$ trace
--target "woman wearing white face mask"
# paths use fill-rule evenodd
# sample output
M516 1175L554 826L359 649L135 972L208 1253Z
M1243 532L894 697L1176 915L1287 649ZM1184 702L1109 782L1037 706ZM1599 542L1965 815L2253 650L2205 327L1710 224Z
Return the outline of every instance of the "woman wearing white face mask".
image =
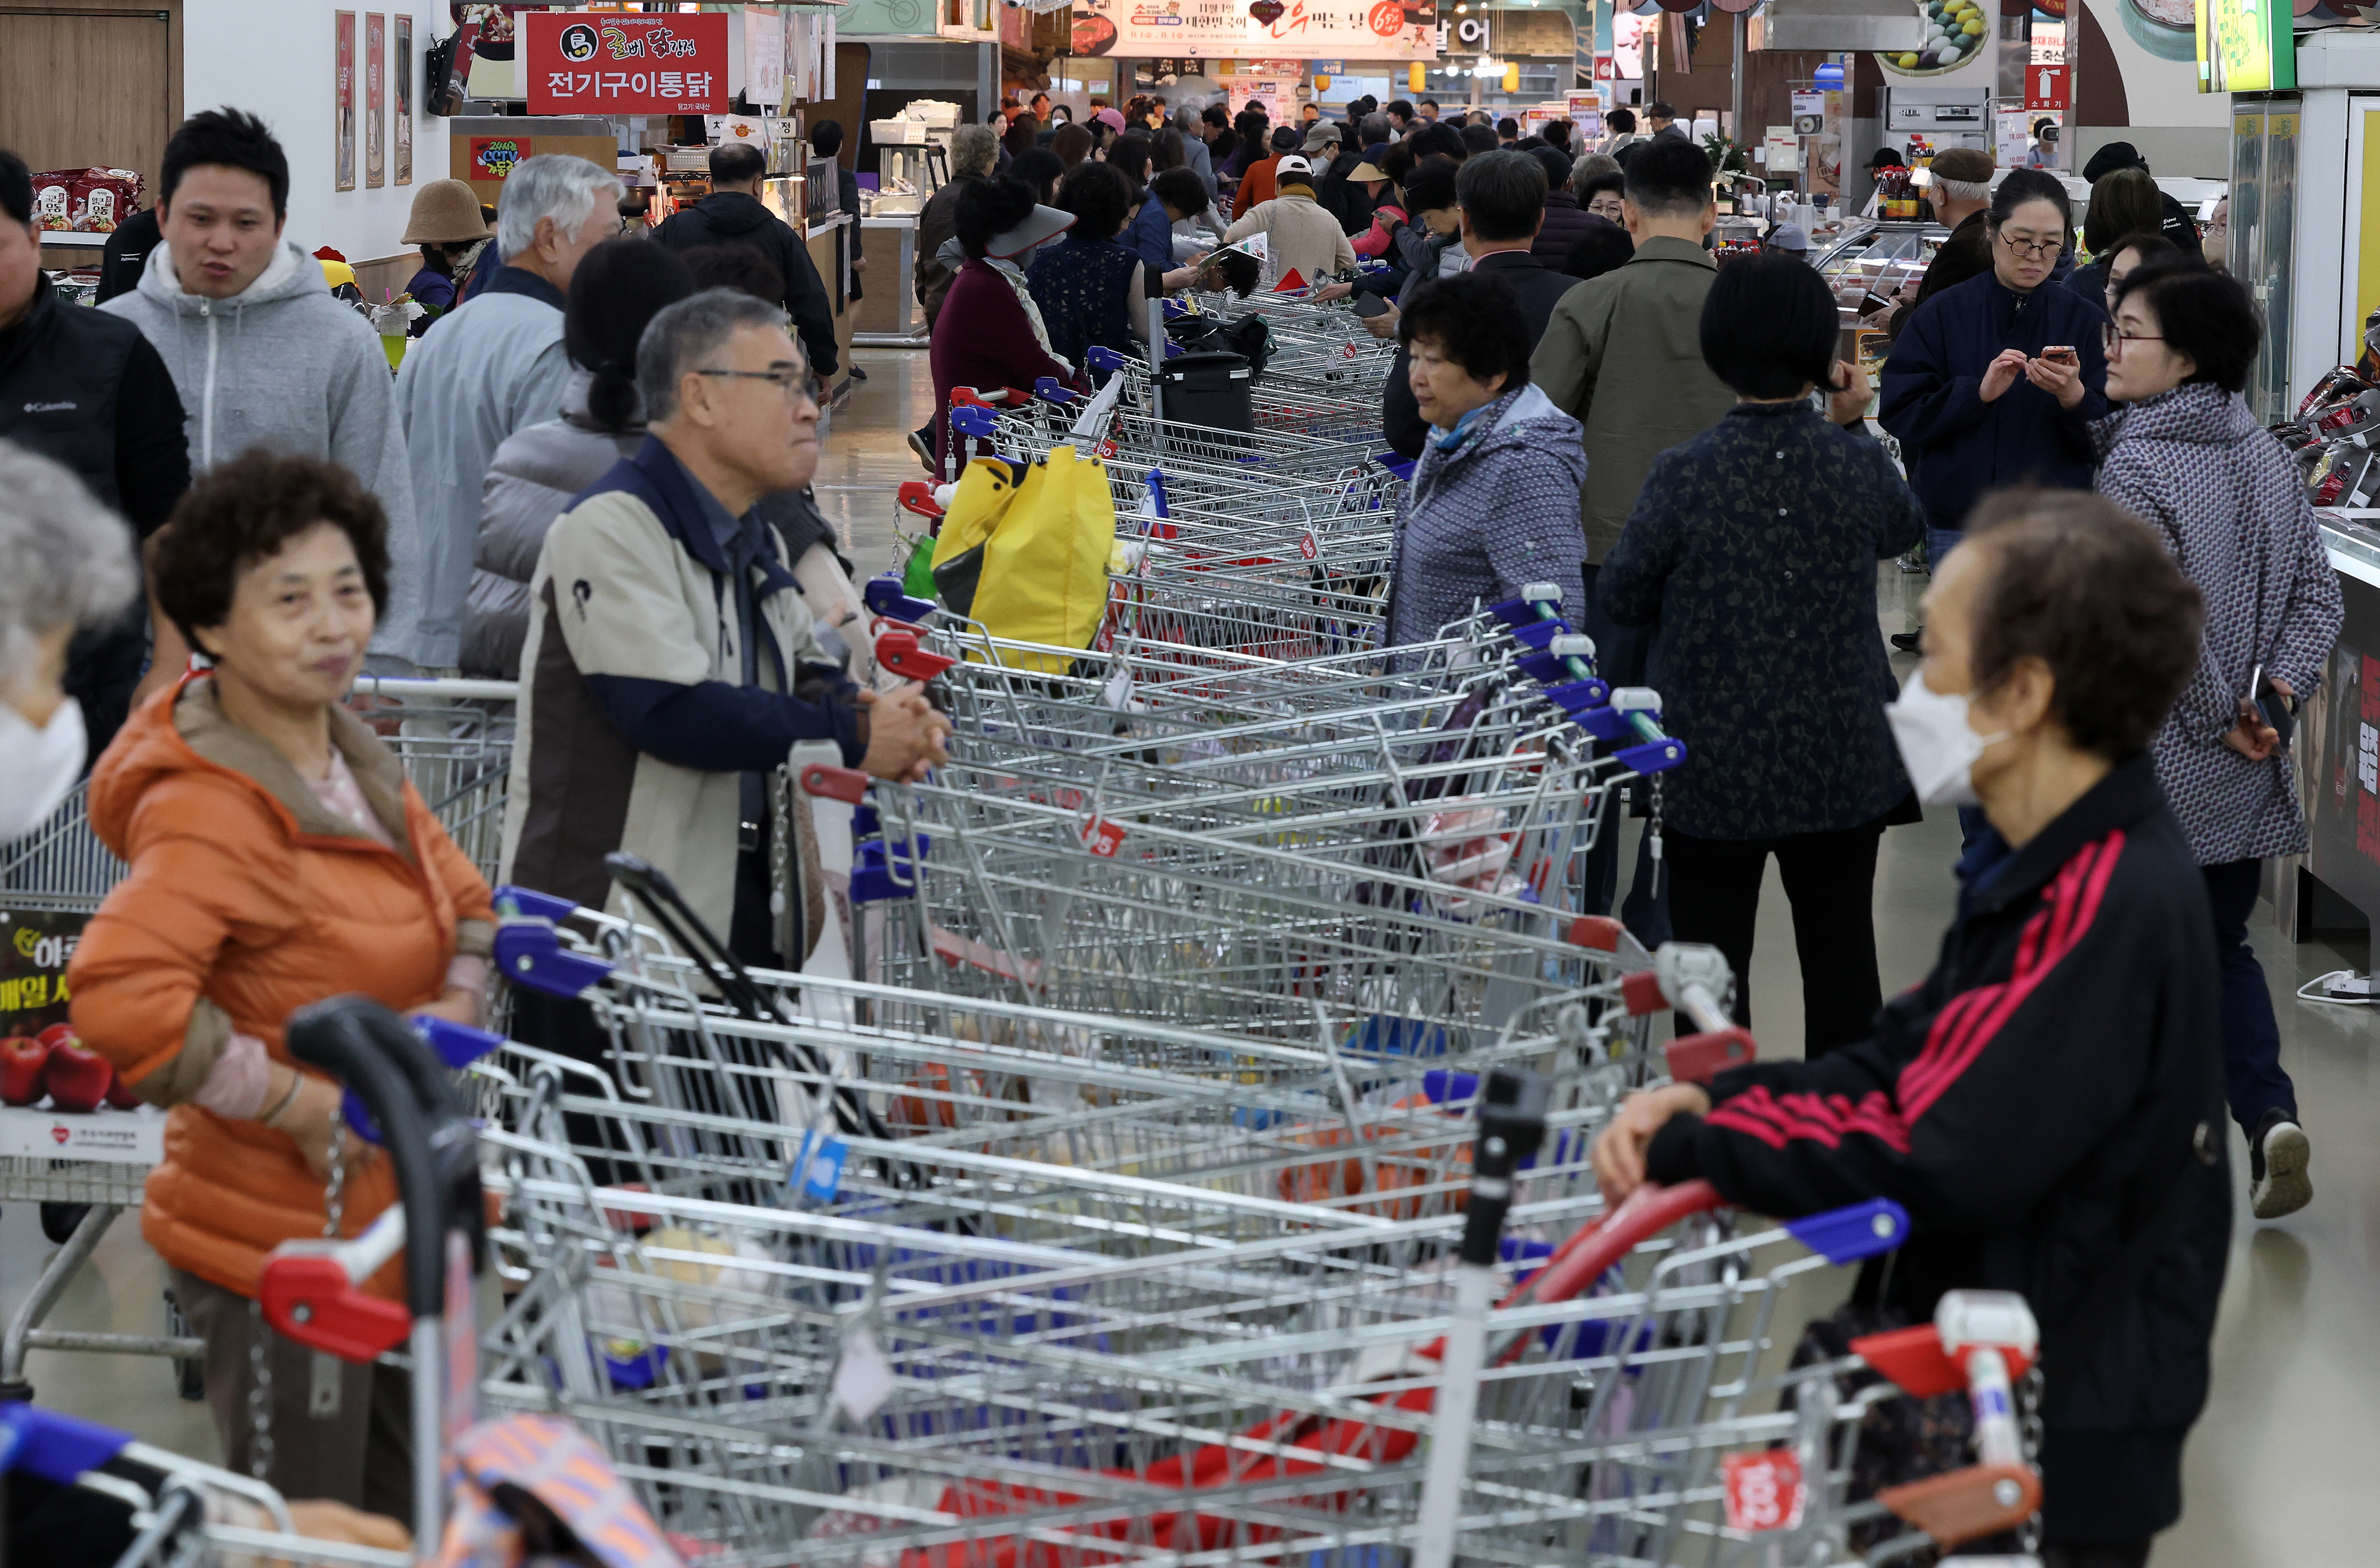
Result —
M1812 1062L1767 1062L1632 1096L1594 1148L1598 1182L1615 1202L1645 1184L1706 1179L1731 1203L1787 1219L1879 1197L1907 1207L1912 1239L1863 1283L1864 1303L1925 1321L1949 1288L2021 1291L2040 1323L2044 1394L2042 1560L2046 1568L2143 1563L2153 1536L2179 1517L2181 1446L2206 1394L2211 1335L2229 1239L2215 940L2195 857L2163 797L2148 747L2198 660L2200 597L2149 530L2095 494L2064 492L2008 493L1985 502L1927 592L1925 662L1892 713L1910 778L1928 802L1978 799L1999 853L1969 879L1932 975L1880 1010L1872 1037Z
M0 560L8 564L0 576L0 846L41 827L71 791L86 762L85 733L80 707L66 696L62 684L68 641L80 626L104 620L125 608L138 592L139 577L130 531L64 467L7 442L0 442Z
M2153 746L2159 777L2204 870L2220 954L2228 1101L2250 1148L2252 1207L2259 1220L2290 1214L2311 1200L2310 1146L2290 1078L2279 1063L2279 1037L2265 975L2246 939L2265 857L2303 853L2309 845L2296 779L2278 723L2289 724L2298 696L2318 684L2344 617L2340 591L2295 461L2252 415L2241 397L2261 337L2258 313L2243 284L2189 261L2129 271L2111 289L2114 322L2107 331L2108 392L2125 409L2094 429L2103 455L2099 491L2150 524L2208 600L2208 621L2197 671Z

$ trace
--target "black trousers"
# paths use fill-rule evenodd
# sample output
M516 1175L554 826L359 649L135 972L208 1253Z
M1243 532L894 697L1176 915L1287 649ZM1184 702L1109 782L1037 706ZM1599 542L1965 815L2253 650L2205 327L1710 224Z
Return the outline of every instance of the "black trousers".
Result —
M1748 1027L1755 928L1760 890L1767 857L1775 853L1791 906L1803 978L1805 1057L1813 1059L1869 1034L1881 1003L1873 910L1873 890L1882 823L1878 821L1850 830L1738 845L1670 833L1668 837L1670 927L1675 941L1711 943L1724 954L1736 978L1735 1021ZM1681 1018L1682 1034L1694 1027Z

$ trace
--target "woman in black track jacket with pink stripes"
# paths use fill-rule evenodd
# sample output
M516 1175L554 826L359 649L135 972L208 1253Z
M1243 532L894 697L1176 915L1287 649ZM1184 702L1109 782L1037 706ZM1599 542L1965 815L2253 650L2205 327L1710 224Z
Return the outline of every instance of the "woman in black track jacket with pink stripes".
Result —
M2207 1392L2208 1350L2230 1232L2214 931L2196 858L2161 794L2146 748L2198 658L2199 597L2148 530L2095 495L2034 492L1987 500L1929 592L1924 691L1906 689L1894 723L1912 783L1932 802L1977 797L1993 827L1962 863L1959 912L1925 981L1883 1006L1870 1039L1810 1062L1768 1062L1633 1096L1596 1146L1597 1177L1613 1201L1643 1184L1706 1179L1730 1202L1789 1218L1881 1196L1904 1205L1912 1236L1878 1280L1882 1302L1923 1321L1951 1287L2022 1292L2041 1324L2045 1564L2107 1566L2144 1562L2151 1537L2180 1517L2180 1451Z

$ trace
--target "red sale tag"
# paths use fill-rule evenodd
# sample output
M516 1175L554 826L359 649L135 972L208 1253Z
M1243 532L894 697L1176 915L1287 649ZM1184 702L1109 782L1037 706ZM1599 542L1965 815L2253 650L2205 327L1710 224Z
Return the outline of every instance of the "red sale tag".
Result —
M1779 1449L1752 1453L1728 1454L1722 1460L1727 1524L1730 1528L1758 1533L1797 1527L1803 1513L1804 1492L1798 1457L1791 1451Z
M1310 562L1318 558L1318 541L1312 531L1308 530L1302 537L1298 547L1301 557Z
M1122 825L1103 819L1094 819L1083 831L1083 843L1092 856L1112 859L1125 836L1125 830Z

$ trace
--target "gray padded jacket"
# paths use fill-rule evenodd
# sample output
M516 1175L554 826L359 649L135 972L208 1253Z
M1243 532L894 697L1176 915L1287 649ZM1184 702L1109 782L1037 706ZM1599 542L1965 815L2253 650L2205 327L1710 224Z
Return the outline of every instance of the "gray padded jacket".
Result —
M647 432L639 421L613 435L593 426L586 410L590 372L574 371L560 418L519 430L500 444L483 480L481 515L465 618L460 663L466 676L516 679L529 620L531 581L547 530L577 496L596 483L615 463L639 449Z

